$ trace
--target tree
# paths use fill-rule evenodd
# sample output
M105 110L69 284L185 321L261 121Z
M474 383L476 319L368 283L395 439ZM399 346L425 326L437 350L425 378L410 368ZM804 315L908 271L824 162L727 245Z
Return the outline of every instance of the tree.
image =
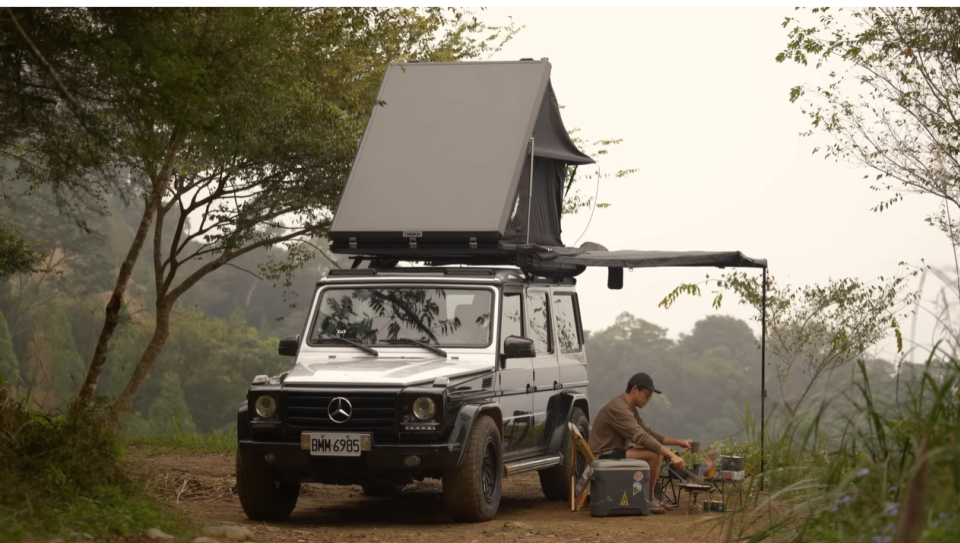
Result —
M903 312L913 304L918 293L907 290L909 279L918 273L914 271L894 278L880 277L876 284L869 284L853 279L833 280L823 286L817 284L802 287L784 286L768 290L766 323L768 336L768 353L773 363L780 389L781 401L789 416L795 416L818 383L832 372L862 357L866 351L892 332L896 336L898 351L904 347L898 321L907 315ZM715 284L713 307L720 309L724 291L738 295L738 303L749 305L756 310L752 320L759 323L763 316L763 288L760 281L744 272L731 272L703 282ZM683 295L701 295L698 284L684 284L673 290L659 303L667 309Z
M28 117L17 136L39 144L18 149L19 175L47 181L52 170L77 186L96 172L104 190L122 186L144 202L143 212L106 307L105 322L81 392L81 400L91 400L103 368L127 284L153 224L150 252L154 274L156 328L116 406L120 410L130 404L169 335L169 317L176 301L199 280L242 255L264 247L286 246L286 260L262 263L260 272L267 277L284 277L308 259L312 251L309 240L324 233L387 63L400 60L458 60L476 57L500 37L502 29L490 29L458 10L345 8L299 9L35 9L7 10L18 32L10 31L4 44L15 51L7 57L6 91L22 99L0 115ZM477 32L491 32L492 36L476 39ZM24 35L41 46L33 48Z
M25 240L18 236L18 228L7 221L0 219L0 279L11 275L23 273L30 273L37 270L46 255L41 251L39 244Z
M624 178L637 172L636 168L632 168L604 174L599 169L599 161L601 157L608 155L610 146L622 144L622 139L606 139L589 142L576 135L581 129L575 128L568 131L574 144L583 152L598 162L598 170L596 174L577 175L577 167L568 165L564 186L569 187L564 196L561 214L576 214L585 209L593 207L600 208L608 208L610 204L595 201L599 191L599 184L601 180L608 178L612 175L616 178ZM572 189L577 183L586 180L597 180L597 193L592 197L583 196L579 189Z
M19 383L19 364L15 355L7 323L2 312L0 312L0 385L6 383L13 387L17 387Z
M85 366L76 349L71 326L62 308L57 308L47 319L45 327L45 337L49 350L48 374L55 404L59 406L64 406L72 400L82 383Z
M185 399L179 376L173 372L164 372L161 379L161 391L150 407L148 417L151 431L155 434L163 434L168 433L169 425L174 424L184 433L196 433L196 427L190 414L188 405Z
M825 7L810 10L818 19L813 25L806 25L798 19L789 17L782 24L789 29L789 43L775 59L779 62L792 61L805 66L815 63L817 68L831 66L831 61L838 61L829 73L830 83L822 86L795 86L790 93L790 101L808 100L803 112L810 117L812 128L802 135L810 135L817 131L833 136L834 144L814 148L814 152L823 151L826 157L851 161L878 171L871 185L872 190L892 191L897 183L906 192L930 195L940 199L940 213L927 217L927 222L941 229L952 241L955 255L960 242L960 105L956 98L960 93L960 10L953 8L908 8L880 7L840 11L836 16ZM900 192L874 207L874 211L882 211L903 198Z

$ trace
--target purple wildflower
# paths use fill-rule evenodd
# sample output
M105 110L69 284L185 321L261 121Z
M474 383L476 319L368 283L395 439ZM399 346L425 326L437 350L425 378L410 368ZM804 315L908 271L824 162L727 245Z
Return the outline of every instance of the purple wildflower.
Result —
M890 486L888 490L889 493L894 494L897 492L898 488L899 487L894 486Z
M857 477L860 478L864 477L870 474L870 469L865 467L861 469L861 470L857 472Z
M871 538L871 540L875 543L892 543L892 537L887 535L876 535Z
M898 516L899 512L899 504L892 502L888 502L885 506L883 512L884 516Z
M938 514L938 518L941 520L947 520L951 518L952 518L952 514L951 514L947 512L942 512Z

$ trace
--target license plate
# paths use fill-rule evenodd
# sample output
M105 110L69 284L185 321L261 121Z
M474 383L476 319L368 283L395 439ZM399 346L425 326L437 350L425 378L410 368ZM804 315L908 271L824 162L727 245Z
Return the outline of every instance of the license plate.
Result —
M303 433L301 441L302 448L309 450L312 456L360 456L362 451L370 450L370 436L365 434L327 433Z

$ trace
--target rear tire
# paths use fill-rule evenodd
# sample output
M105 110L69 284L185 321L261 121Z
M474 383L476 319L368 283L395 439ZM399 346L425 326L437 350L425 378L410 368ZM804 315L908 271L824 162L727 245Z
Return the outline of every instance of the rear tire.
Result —
M468 440L465 452L460 466L444 473L442 479L443 493L447 512L456 522L481 522L491 520L496 514L501 498L503 467L503 447L502 438L494 421L490 417L482 416L475 423Z
M281 481L273 470L269 468L249 466L242 466L238 452L236 459L236 468L237 490L242 508L249 519L257 521L279 521L288 518L296 506L301 486L299 482L289 482Z
M570 494L570 478L572 462L577 461L576 476L578 481L586 467L587 460L583 453L578 451L575 459L572 453L570 432L568 427L564 426L561 441L560 451L564 460L558 465L538 471L542 491L547 500L554 501L568 501ZM589 438L589 421L583 411L578 407L574 407L571 412L569 420L578 430L585 439Z

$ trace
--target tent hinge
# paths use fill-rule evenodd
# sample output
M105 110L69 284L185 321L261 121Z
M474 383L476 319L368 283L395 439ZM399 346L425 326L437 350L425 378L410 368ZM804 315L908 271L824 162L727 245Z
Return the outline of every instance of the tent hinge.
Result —
M469 240L469 248L472 249L477 249L478 246L476 237L470 237Z
M349 240L349 248L352 249L356 249L357 247L357 241L355 237L350 237Z

